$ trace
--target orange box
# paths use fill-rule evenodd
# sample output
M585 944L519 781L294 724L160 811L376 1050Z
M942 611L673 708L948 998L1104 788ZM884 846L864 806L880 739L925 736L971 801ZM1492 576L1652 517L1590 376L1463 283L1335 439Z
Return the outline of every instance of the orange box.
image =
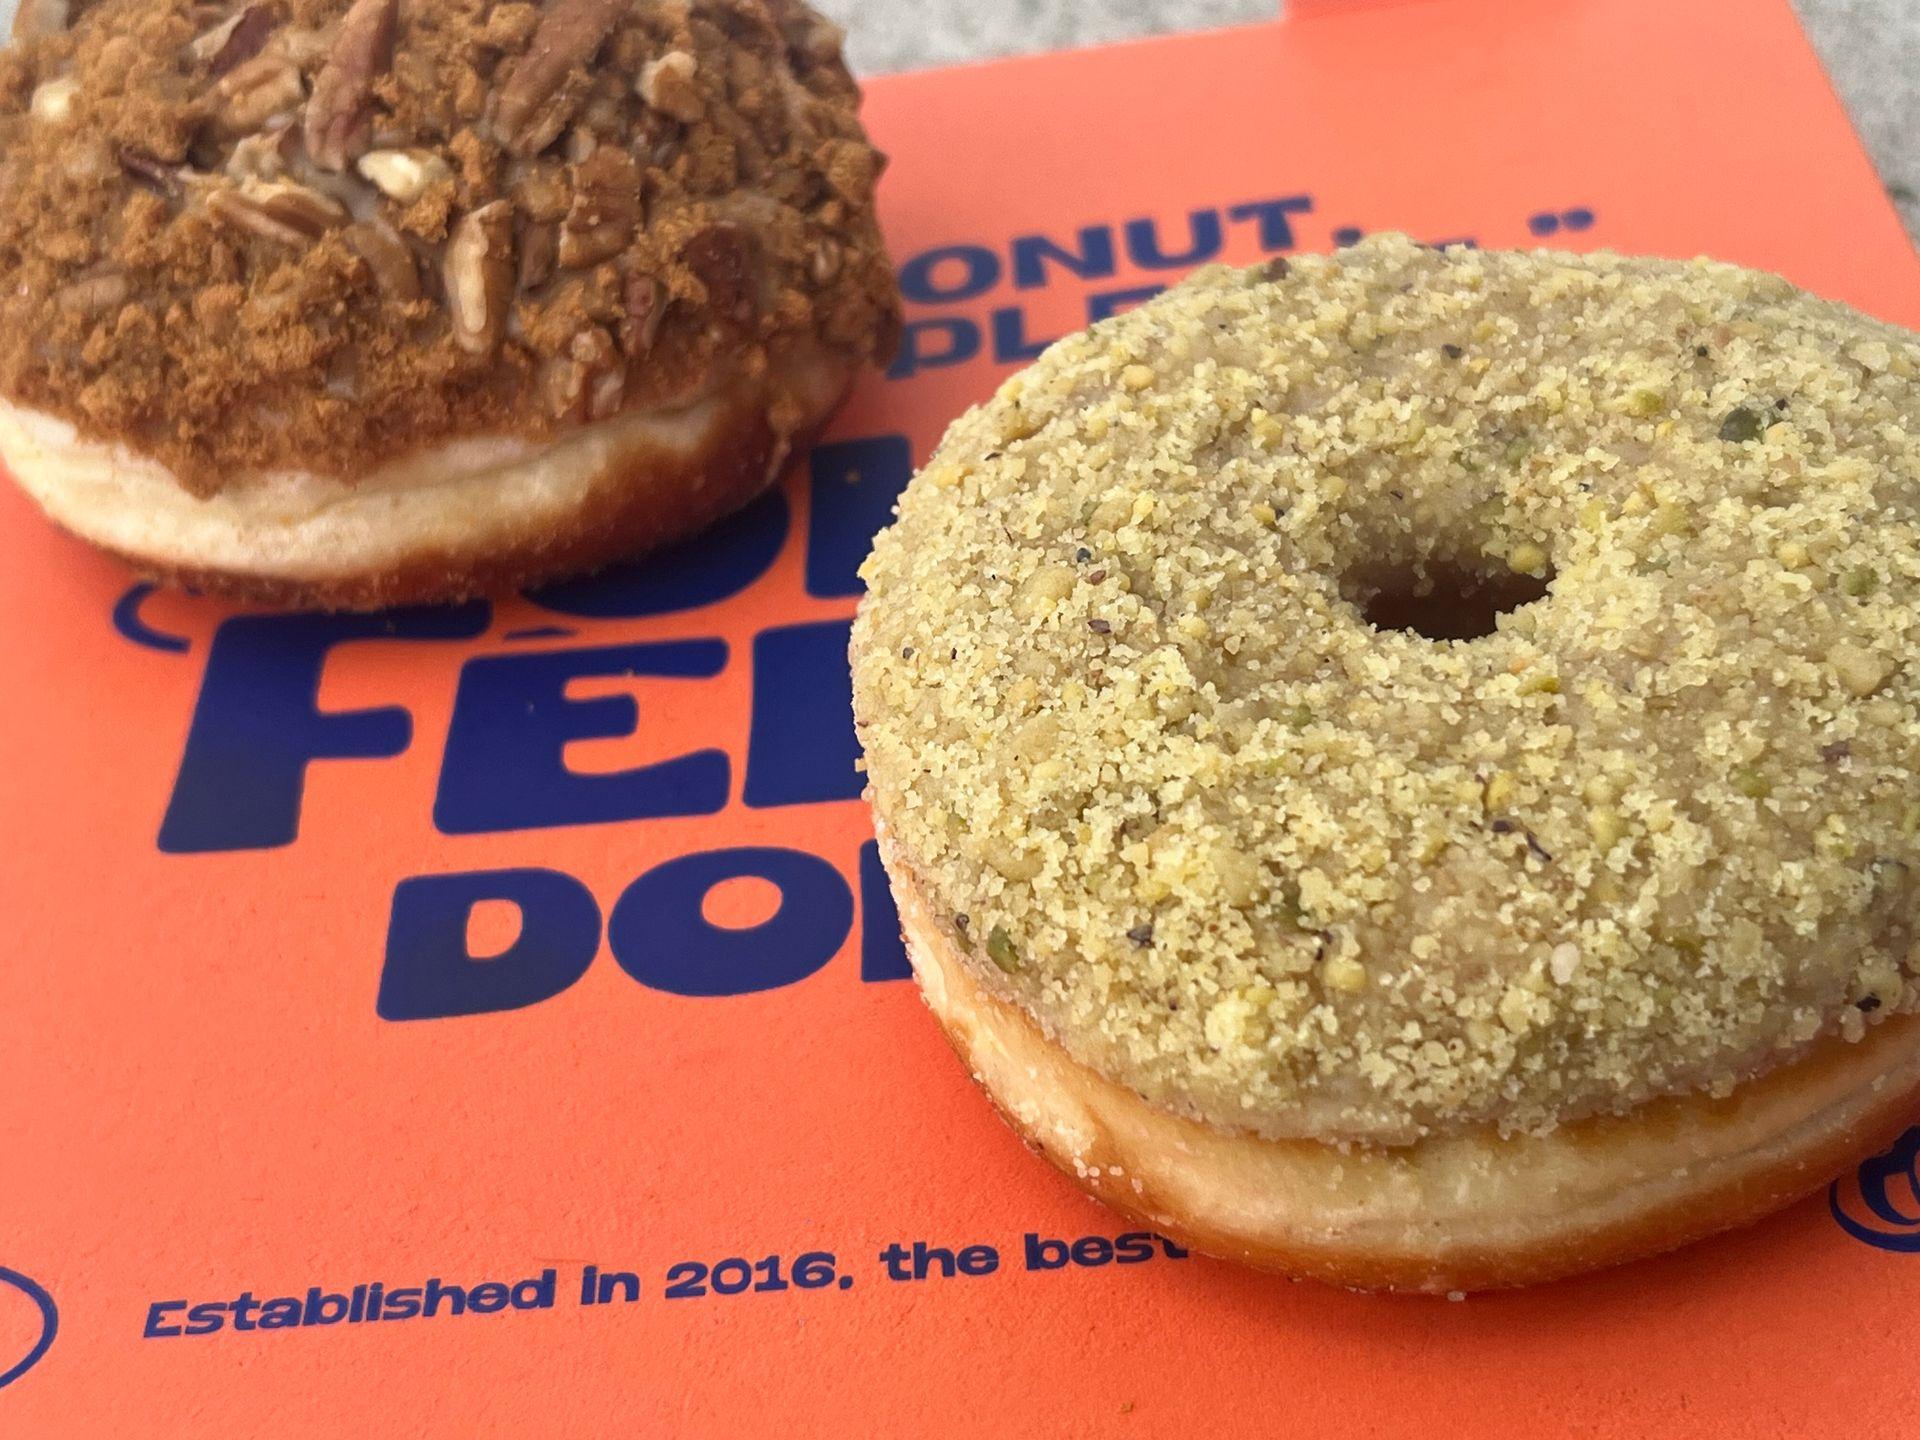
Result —
M884 218L908 288L909 347L893 378L874 377L784 490L666 564L500 603L368 618L262 617L147 588L47 527L11 489L0 498L0 815L9 835L0 910L0 1435L1093 1435L1136 1434L1893 1436L1912 1432L1920 1329L1919 1134L1839 1187L1756 1229L1591 1279L1462 1303L1358 1297L1194 1258L1123 1226L1022 1150L954 1062L904 974L855 774L842 647L865 542L945 423L1039 344L1213 256L1238 262L1388 226L1428 239L1712 254L1762 267L1905 324L1920 322L1920 267L1783 0L1441 0L1313 11L1249 29L876 81L867 115L890 152Z

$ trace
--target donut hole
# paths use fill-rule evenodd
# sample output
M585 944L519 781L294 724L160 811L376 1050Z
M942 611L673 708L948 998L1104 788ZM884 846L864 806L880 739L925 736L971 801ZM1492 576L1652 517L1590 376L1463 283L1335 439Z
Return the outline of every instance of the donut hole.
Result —
M1347 594L1374 629L1409 632L1435 641L1470 640L1494 634L1499 617L1546 597L1554 576L1550 568L1543 577L1509 572L1484 573L1458 563L1430 563L1424 567L1383 566L1360 573L1351 580Z

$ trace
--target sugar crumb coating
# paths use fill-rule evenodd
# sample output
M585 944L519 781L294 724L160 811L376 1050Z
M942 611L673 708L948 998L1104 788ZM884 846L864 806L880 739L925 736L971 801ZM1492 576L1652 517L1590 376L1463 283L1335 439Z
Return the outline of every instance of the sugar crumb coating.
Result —
M1913 336L1761 274L1714 262L1427 249L1386 236L1329 257L1202 272L1152 303L1060 342L952 427L875 544L853 642L855 709L875 808L907 873L996 992L1019 1003L1079 1059L1181 1113L1264 1134L1392 1144L1484 1123L1525 1132L1674 1093L1727 1091L1834 1031L1855 1039L1888 1014L1920 1008L1914 869L1920 862L1920 347ZM1508 607L1476 638L1438 639L1400 627L1475 589Z

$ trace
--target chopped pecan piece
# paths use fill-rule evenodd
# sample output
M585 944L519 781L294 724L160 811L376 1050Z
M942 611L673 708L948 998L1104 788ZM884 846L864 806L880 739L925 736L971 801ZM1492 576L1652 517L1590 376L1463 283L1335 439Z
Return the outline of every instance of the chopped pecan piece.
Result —
M559 227L551 223L536 222L526 226L520 243L516 289L523 294L546 284L556 269Z
M385 224L377 221L352 224L343 231L343 239L368 266L378 291L385 298L405 302L419 298L421 291L417 266L411 251L404 241Z
M706 289L708 306L718 319L744 324L753 319L757 309L757 286L745 236L738 227L730 224L717 224L704 229L691 238L682 249L682 258Z
M564 167L552 162L537 162L514 168L519 172L513 180L513 197L519 210L531 219L538 221L559 221L567 215L572 199L571 188L565 176Z
M268 51L238 65L220 78L214 90L219 102L218 117L229 134L245 134L260 130L272 117L296 109L305 97L304 85L298 68L284 56Z
M599 94L588 99L578 112L578 123L601 136L613 137L624 133L627 126L625 108L617 95ZM610 137L607 143L617 143Z
M118 163L127 174L150 185L168 197L176 197L181 191L181 176L178 168L137 147L122 145L117 152Z
M588 399L589 418L595 420L607 419L618 412L624 400L626 377L624 369L615 369L602 374L592 384Z
M821 237L813 243L809 251L808 266L810 278L817 284L827 284L839 271L843 262L843 248L839 240L830 235Z
M501 92L494 118L495 136L511 155L523 158L538 154L560 136L581 101L581 87L571 84L598 50L623 13L630 9L630 0L555 0L543 14L523 57L518 61Z
M649 107L682 122L697 121L705 111L705 102L696 82L698 64L694 55L675 49L643 66L636 84L637 93Z
M370 151L359 158L356 169L386 196L402 204L413 204L434 185L452 178L452 170L441 157L429 151L385 149Z
M547 362L541 373L541 384L548 410L557 421L577 420L584 412L588 377L584 366L570 358L556 357Z
M495 201L465 215L454 228L444 258L444 280L454 339L471 354L490 354L497 346L504 331L514 278L511 204L506 201Z
M344 17L314 86L305 121L305 145L316 166L338 172L365 150L370 140L374 82L391 67L399 0L355 0Z
M64 310L87 314L97 314L120 306L130 297L131 287L127 275L116 271L107 271L78 279L61 288L54 296L55 303Z
M223 187L207 196L208 211L224 224L279 243L305 246L327 230L346 223L349 213L339 202L319 192L294 183L251 182L238 187Z
M607 331L595 326L572 337L565 356L552 359L543 370L542 380L550 412L557 420L577 422L584 419L603 420L618 412L625 397L626 370L620 353Z
M310 75L319 69L328 57L330 46L326 36L320 31L303 27L288 27L278 32L273 41L273 48L305 75Z
M263 5L249 5L188 43L188 50L194 59L208 66L211 74L221 76L261 53L278 22L269 8Z
M533 5L522 3L499 4L489 13L481 39L489 47L503 51L518 51L524 49L537 29L540 17L538 9Z
M292 161L297 132L291 123L259 134L241 137L227 160L226 173L237 182L248 179L277 180L284 175Z
M560 233L558 260L567 269L589 268L615 256L631 242L642 220L639 168L631 156L620 149L600 148L575 168L573 200Z
M623 343L628 356L636 359L648 354L657 338L667 309L664 286L653 276L634 271L626 276L624 286L626 317L623 327Z
M621 356L611 337L605 330L595 327L575 337L569 347L573 359L584 367L587 378L587 414L590 419L604 419L617 411L624 397L625 371Z

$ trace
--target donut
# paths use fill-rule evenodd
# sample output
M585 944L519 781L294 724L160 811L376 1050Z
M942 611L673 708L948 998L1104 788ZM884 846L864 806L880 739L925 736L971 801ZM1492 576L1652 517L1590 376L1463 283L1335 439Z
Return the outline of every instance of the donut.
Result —
M52 521L149 575L267 604L354 608L449 600L589 570L678 540L753 499L832 414L862 366L891 353L899 303L873 209L882 159L863 135L837 29L797 0L567 0L401 4L398 0L44 0L20 6L0 76L0 458Z
M1751 271L1716 262L1426 248L1387 236L1323 257L1205 270L1150 303L1059 342L950 428L873 547L851 645L855 712L880 847L923 998L976 1078L1023 1137L1101 1201L1203 1251L1350 1287L1446 1292L1526 1284L1660 1251L1757 1217L1809 1192L1910 1124L1920 1099L1920 716L1920 346L1915 336Z

